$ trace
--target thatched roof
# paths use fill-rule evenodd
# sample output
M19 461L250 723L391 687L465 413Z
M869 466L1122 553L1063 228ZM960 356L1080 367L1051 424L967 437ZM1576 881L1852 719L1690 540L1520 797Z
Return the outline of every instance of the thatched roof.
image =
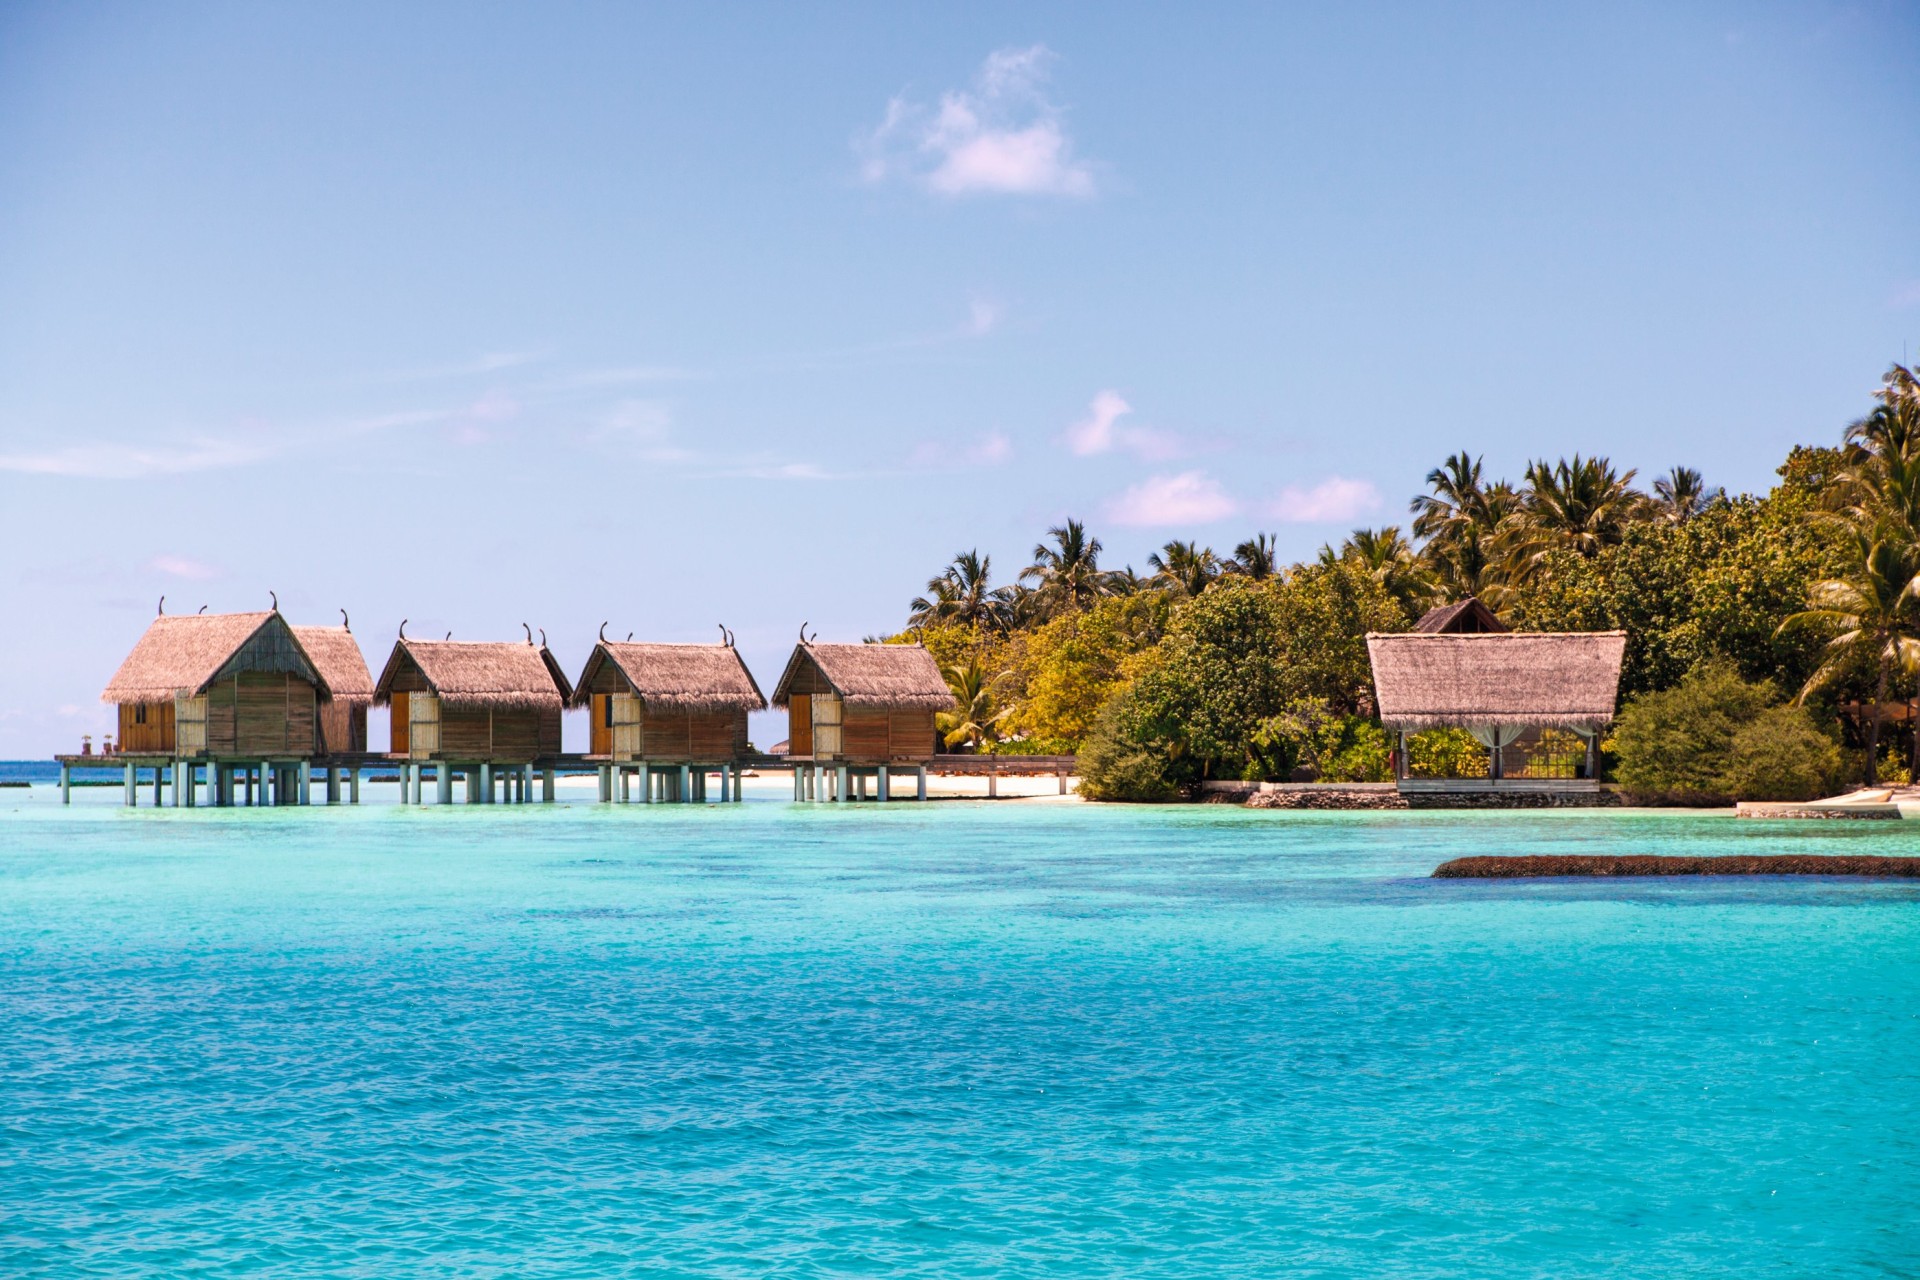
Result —
M921 645L867 644L816 644L797 645L772 698L774 706L787 707L789 690L797 674L811 663L832 690L848 704L856 706L897 706L944 711L954 707L954 698L933 656Z
M372 702L374 682L357 642L348 629L319 626L293 626L294 634L331 691L333 699L351 706L363 706Z
M1591 633L1369 634L1367 639L1381 721L1391 729L1509 725L1595 729L1613 719L1625 642L1624 631Z
M612 664L649 711L702 712L766 709L767 702L736 649L725 644L674 644L601 641L597 643L578 680L573 704L586 705L589 686L605 665Z
M328 683L279 612L248 613L159 616L152 621L103 692L102 701L110 703L166 702L203 692L219 676L237 671L289 672L314 683L323 699L332 695Z
M384 706L391 700L393 682L409 663L417 668L434 694L447 706L505 709L559 709L572 695L572 687L547 648L519 642L441 641L398 639L376 687L373 701Z
M1413 628L1416 632L1440 634L1504 633L1510 630L1478 597L1469 596L1454 603L1434 608L1422 615Z

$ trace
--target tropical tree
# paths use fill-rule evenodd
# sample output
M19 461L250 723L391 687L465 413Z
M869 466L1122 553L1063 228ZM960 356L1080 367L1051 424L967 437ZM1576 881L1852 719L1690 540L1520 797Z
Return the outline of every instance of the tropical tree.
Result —
M1676 523L1683 522L1702 512L1715 501L1725 501L1724 488L1707 488L1700 472L1692 468L1675 467L1666 475L1655 480L1652 507L1659 518Z
M1225 565L1226 571L1241 574L1256 582L1280 575L1274 534L1258 533L1252 538L1237 544L1232 559Z
M928 582L928 596L917 598L910 604L910 623L916 626L942 622L956 622L976 627L999 627L1005 625L1007 609L1006 596L990 588L990 557L980 555L977 549L957 554L952 563L942 574Z
M1355 528L1336 554L1331 547L1323 547L1320 558L1322 564L1346 563L1363 571L1401 606L1410 620L1419 616L1434 600L1434 583L1427 569L1396 525L1377 530Z
M1149 554L1148 564L1155 572L1154 581L1163 588L1189 598L1199 596L1224 570L1212 548L1200 548L1195 543L1175 540L1165 544L1161 552Z
M1099 540L1088 535L1082 522L1071 519L1048 530L1051 545L1045 542L1036 545L1033 551L1033 563L1021 573L1021 580L1034 582L1042 605L1050 612L1084 607L1110 590L1109 578L1098 568L1098 557L1103 548Z
M1506 482L1485 483L1481 458L1472 458L1465 451L1449 456L1441 466L1429 472L1426 478L1431 493L1417 496L1410 502L1413 535L1422 540L1421 557L1427 564L1438 602L1448 602L1477 595L1498 609L1508 590L1497 546L1501 531L1509 526L1521 506L1519 495Z
M964 663L947 666L942 672L957 704L956 708L936 714L936 728L940 730L947 747L972 746L975 750L998 738L998 725L1008 712L995 706L992 678L987 673L977 655Z
M1920 602L1920 585L1912 542L1857 530L1851 547L1853 562L1847 576L1815 582L1809 592L1809 608L1787 618L1779 627L1783 634L1801 628L1816 628L1832 633L1821 653L1821 663L1795 700L1799 703L1864 668L1872 672L1873 682L1868 718L1866 780L1870 786L1877 778L1877 755L1885 701L1894 675L1920 672L1920 638L1916 637L1916 604Z

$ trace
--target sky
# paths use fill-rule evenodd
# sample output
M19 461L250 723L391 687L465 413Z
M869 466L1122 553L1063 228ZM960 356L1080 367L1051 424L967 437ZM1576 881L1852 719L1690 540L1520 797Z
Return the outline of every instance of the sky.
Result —
M97 695L155 611L281 609L295 622L351 621L376 674L396 634L514 640L527 622L577 671L604 619L611 637L710 642L725 623L769 693L803 621L825 641L887 633L954 553L978 547L1009 582L1052 523L1084 518L1117 568L1178 537L1223 548L1265 530L1295 559L1361 525L1401 524L1426 472L1459 448L1514 477L1530 458L1599 453L1650 478L1684 464L1735 490L1763 490L1791 444L1834 442L1892 361L1920 353L1920 7L1911 4L838 6L34 4L0 6L0 757L42 757L111 728ZM762 747L785 733L767 716L753 730Z

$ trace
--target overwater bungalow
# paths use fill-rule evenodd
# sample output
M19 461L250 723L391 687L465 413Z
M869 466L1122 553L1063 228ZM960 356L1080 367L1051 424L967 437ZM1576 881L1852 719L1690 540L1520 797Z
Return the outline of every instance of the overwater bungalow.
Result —
M600 799L625 802L631 798L630 783L637 780L640 801L704 801L709 771L720 772L720 801L740 800L739 780L748 750L748 713L765 709L768 703L729 637L716 645L613 642L603 637L594 648L576 684L571 704L589 709L591 720L589 756L606 759L600 767Z
M804 639L794 650L772 697L773 705L789 711L788 758L793 761L796 799L820 799L829 788L833 797L844 801L864 793L867 776L875 777L878 800L889 799L891 773L904 768L915 772L917 796L925 798L926 766L936 752L935 714L953 708L954 699L932 655L922 645L864 644L820 644Z
M373 701L374 682L362 653L349 627L294 626L293 633L332 695L318 707L316 755L356 754L368 752L368 710Z
M163 771L171 771L177 805L194 805L200 766L205 766L213 804L231 804L237 776L250 803L256 780L265 799L270 786L274 803L308 800L311 758L324 749L323 723L330 715L350 714L350 704L336 711L329 670L348 671L344 651L330 639L322 642L329 659L321 663L276 608L263 612L157 616L104 689L101 700L117 705L119 754L126 770L129 804L142 760L153 769L157 804Z
M534 644L530 629L526 642L430 641L405 638L404 627L374 689L374 703L390 707L390 751L401 758L403 797L412 804L422 801L423 765L434 764L439 803L450 803L452 773L464 771L468 803L492 803L497 780L505 784L510 802L526 802L534 761L560 755L562 711L574 691L546 644ZM551 800L552 772L547 771L542 778Z
M1626 637L1622 631L1586 633L1518 633L1502 631L1486 632L1420 631L1366 636L1382 725L1400 735L1397 771L1402 794L1540 793L1598 794L1597 738L1614 716ZM1429 779L1408 777L1407 735L1437 728L1466 728L1490 752L1488 777L1480 779ZM1507 778L1507 748L1549 729L1569 731L1584 740L1584 750L1567 777Z

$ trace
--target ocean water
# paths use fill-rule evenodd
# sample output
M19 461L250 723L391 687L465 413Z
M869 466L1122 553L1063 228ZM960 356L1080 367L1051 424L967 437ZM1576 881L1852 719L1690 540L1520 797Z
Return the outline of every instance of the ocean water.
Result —
M1909 885L1802 880L1462 883L1423 878L1438 861L1465 852L1913 850L1904 824L1741 825L1721 816L1633 813L1315 815L1026 802L794 808L773 787L744 806L124 811L99 791L62 810L44 787L0 791L0 1273L9 1276L1896 1276L1920 1272L1920 891Z

